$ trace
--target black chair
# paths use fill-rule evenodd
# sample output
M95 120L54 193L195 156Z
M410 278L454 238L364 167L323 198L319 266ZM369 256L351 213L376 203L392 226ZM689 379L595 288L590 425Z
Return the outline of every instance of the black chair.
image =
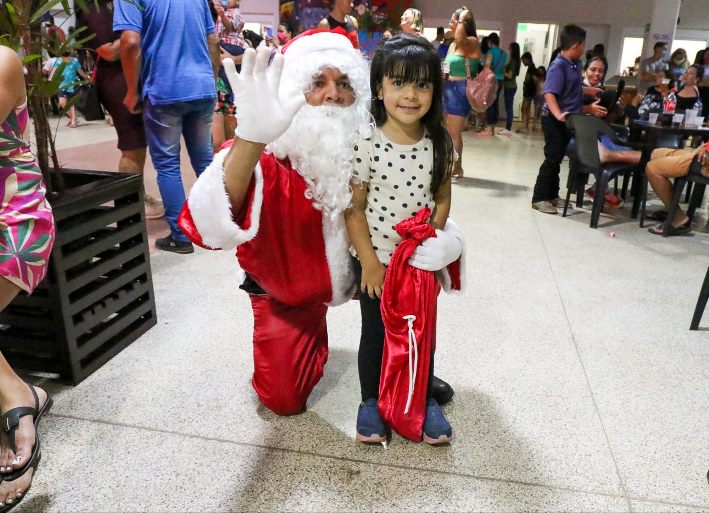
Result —
M695 184L688 206L687 214L691 223L697 208L701 203L706 187L709 183L709 177L706 177L701 174L701 163L696 156L690 164L688 174L684 176L676 178L673 186L673 195L672 200L668 208L668 213L663 228L663 236L666 237L676 210L678 207L683 190L687 183L691 183Z
M623 144L624 141L618 139L616 132L604 121L594 116L585 114L570 114L567 119L567 126L574 135L576 143L575 150L571 153L570 174L565 204L562 216L566 216L572 190L575 186L577 198L577 204L581 204L584 192L585 179L584 175L593 174L596 179L594 200L590 224L590 228L597 228L604 201L604 197L610 181L620 175L626 175L638 170L639 166L622 162L601 163L598 148L599 135L605 134L619 144Z
M709 299L709 267L703 283L701 288L698 300L696 305L695 310L692 321L691 320L690 330L698 330L700 321Z

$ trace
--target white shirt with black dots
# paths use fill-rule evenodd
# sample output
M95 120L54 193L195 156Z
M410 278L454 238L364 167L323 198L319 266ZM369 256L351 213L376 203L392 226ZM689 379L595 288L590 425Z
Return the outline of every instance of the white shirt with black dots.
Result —
M432 211L435 206L431 189L433 161L433 143L428 137L424 137L414 145L400 145L392 142L377 128L370 139L359 141L355 147L354 180L367 183L367 197L364 209L374 249L381 263L387 266L401 238L393 227L398 223L413 216L422 208L429 207ZM356 256L353 247L350 252Z

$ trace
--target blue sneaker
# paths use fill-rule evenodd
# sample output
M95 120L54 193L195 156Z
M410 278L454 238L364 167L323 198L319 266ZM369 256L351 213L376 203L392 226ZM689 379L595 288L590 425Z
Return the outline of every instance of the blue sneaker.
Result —
M359 406L356 429L356 440L360 442L369 443L380 443L386 441L386 427L379 415L376 398L369 398Z
M426 416L423 429L423 441L428 444L433 445L438 445L448 443L452 440L452 430L451 426L445 417L441 408L434 398L427 400Z

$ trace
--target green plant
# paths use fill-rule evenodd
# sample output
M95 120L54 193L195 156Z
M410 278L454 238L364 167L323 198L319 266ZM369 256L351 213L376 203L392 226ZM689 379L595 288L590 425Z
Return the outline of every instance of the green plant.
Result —
M42 74L42 59L45 54L58 55L80 49L92 36L82 38L80 29L69 36L65 42L47 39L42 30L42 19L45 14L59 5L68 14L72 14L77 8L86 9L88 4L97 0L73 0L73 7L68 0L0 0L0 43L24 54L23 62L27 69L28 103L30 114L34 124L36 144L35 148L38 164L42 172L49 193L63 191L64 185L56 152L54 136L49 123L49 99L60 91L64 62L58 67L51 80ZM66 108L72 106L71 101ZM76 101L76 97L71 100Z

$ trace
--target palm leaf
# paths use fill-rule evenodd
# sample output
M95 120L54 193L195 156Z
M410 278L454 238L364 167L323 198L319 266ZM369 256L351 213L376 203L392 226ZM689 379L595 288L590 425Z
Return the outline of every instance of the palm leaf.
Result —
M18 193L21 193L29 191L33 191L41 181L40 179L35 179L37 180L28 180L20 182L18 186Z
M17 232L16 248L18 252L23 250L25 244L28 240L33 230L34 226L34 218L27 223L21 223L18 225Z
M29 246L28 251L31 251L35 253L40 253L44 251L50 242L51 240L50 234L46 233L41 235Z

